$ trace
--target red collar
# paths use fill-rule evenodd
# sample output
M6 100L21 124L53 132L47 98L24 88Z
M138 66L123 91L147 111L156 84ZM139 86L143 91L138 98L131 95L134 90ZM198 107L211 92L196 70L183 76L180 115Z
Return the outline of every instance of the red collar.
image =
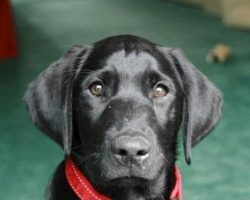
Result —
M66 161L65 172L68 182L70 186L75 193L79 198L81 200L111 200L110 198L105 196L94 189L94 188L82 173L73 162L71 158L68 158ZM182 189L182 185L181 176L180 172L176 166L174 169L175 170L175 174L176 182L173 190L171 193L170 199L173 200L183 200Z

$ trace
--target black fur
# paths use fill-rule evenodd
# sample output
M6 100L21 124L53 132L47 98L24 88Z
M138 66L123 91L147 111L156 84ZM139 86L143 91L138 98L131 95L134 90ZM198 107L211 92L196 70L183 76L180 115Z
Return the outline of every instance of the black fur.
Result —
M221 115L222 99L221 95L217 88L188 61L179 50L163 47L141 38L129 35L121 35L107 38L96 43L92 46L78 46L73 48L47 69L28 87L25 97L26 104L33 121L38 127L64 148L66 157L70 155L96 189L115 200L144 200L148 199L159 200L168 199L175 182L173 174L173 168L176 160L177 140L177 133L183 123L183 142L186 161L190 165L191 153L191 148L209 133L217 123ZM72 200L77 198L70 188L65 178L63 161L57 169L48 190L48 200ZM94 96L89 89L96 83L102 84L104 91L101 96ZM154 90L159 86L168 93L160 98L155 98Z

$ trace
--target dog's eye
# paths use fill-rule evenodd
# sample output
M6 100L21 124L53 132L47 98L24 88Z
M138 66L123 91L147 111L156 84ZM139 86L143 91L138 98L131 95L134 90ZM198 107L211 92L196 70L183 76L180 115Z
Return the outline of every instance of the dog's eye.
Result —
M166 86L162 84L157 84L154 89L153 94L153 98L158 99L163 97L166 96L169 90L168 90L167 86Z
M101 82L96 82L92 84L91 84L89 89L92 95L97 96L102 96L103 94L103 89L104 91L103 86Z

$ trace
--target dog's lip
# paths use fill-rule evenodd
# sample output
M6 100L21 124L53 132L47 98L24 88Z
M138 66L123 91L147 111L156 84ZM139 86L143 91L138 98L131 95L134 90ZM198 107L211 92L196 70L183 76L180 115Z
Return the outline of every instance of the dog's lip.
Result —
M137 171L139 170L134 171L130 169L130 171L126 173L127 172L122 173L122 171L119 175L119 173L111 177L105 177L106 180L104 181L108 184L112 184L117 183L119 184L120 181L125 183L130 182L143 183L147 182L151 182L159 178L161 175L165 170L163 170L167 167L164 165L162 165L156 172L150 175L150 171L144 173L140 173L141 171L142 170Z

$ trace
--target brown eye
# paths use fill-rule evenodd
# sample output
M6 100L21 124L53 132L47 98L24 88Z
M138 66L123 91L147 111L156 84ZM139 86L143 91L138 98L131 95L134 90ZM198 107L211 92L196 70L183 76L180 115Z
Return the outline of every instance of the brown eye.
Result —
M158 99L163 97L167 95L168 91L168 89L165 85L161 84L158 84L154 89L153 94L153 98L154 98Z
M93 83L90 87L89 89L92 95L96 96L100 96L103 95L103 85L101 83L97 82L95 83Z

